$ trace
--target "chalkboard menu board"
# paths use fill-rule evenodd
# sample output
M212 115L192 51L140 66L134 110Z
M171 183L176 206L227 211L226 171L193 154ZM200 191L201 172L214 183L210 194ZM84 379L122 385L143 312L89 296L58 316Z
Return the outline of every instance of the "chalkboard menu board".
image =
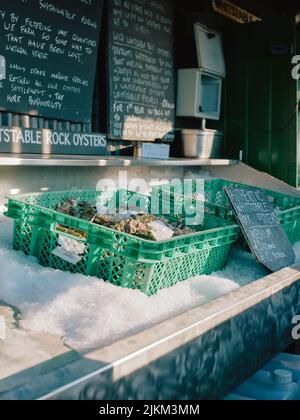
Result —
M7 0L0 3L0 110L69 121L87 123L91 121L94 86L101 20L103 8L103 0Z
M173 0L108 0L109 52L109 69L108 73L109 83L109 95L108 136L112 139L117 139L143 141L151 141L164 138L173 140L173 133L175 114L175 93L174 70L173 37Z
M272 272L275 272L292 265L295 263L295 254L291 245L282 227L279 223L274 209L265 192L259 189L241 189L226 187L225 191L228 197L243 231L245 237L253 253L261 264L262 264Z

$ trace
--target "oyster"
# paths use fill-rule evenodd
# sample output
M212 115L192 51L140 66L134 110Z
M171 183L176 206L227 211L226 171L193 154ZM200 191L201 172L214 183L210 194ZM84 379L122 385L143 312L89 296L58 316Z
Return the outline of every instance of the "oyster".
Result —
M76 217L80 218L84 220L91 221L95 216L97 212L95 207L94 207L87 202L82 202L78 204L77 208Z
M56 211L64 214L69 215L74 217L76 215L77 209L77 200L75 199L70 199L63 202L56 207Z
M170 238L194 233L194 230L185 226L183 219L178 217L177 219L171 221L166 218L137 212L126 212L112 215L106 214L97 214L97 209L89 203L84 201L78 203L77 199L69 199L58 205L56 209L59 212L82 219L117 231L150 240L157 241L172 239ZM70 234L75 235L76 231L71 231L67 229ZM78 232L78 237L85 236L80 232Z

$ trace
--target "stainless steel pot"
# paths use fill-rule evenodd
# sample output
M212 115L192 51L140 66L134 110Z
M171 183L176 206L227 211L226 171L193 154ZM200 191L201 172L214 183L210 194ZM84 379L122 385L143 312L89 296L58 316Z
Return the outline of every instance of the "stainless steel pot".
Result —
M183 153L184 157L188 158L209 159L217 159L221 157L223 140L223 133L219 131L213 130L200 130L186 129L181 131L181 137L183 149Z

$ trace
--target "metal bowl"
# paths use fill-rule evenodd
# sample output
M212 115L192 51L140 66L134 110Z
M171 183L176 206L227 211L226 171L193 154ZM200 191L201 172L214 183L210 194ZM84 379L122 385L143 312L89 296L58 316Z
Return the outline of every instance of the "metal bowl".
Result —
M181 137L183 149L183 153L184 157L188 158L207 159L216 159L220 158L222 153L223 137L223 133L219 131L213 130L200 130L186 129L181 131Z

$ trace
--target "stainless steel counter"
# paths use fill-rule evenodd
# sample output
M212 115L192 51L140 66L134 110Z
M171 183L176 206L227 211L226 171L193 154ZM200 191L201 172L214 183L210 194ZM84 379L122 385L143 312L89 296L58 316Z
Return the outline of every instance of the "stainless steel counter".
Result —
M71 351L48 362L41 363L31 369L14 371L0 382L0 400L11 399L84 399L88 400L143 399L217 399L222 398L292 343L293 316L300 313L300 266L295 266L269 276L224 296L153 327L148 330L87 354L78 355ZM78 186L81 179L83 183L90 182L86 187L92 187L99 175L97 167L75 171L71 168L59 170L54 168L22 167L17 170L13 167L1 170L0 187L7 189L17 187L22 191L30 191L28 183L36 182L35 186L54 188L61 178L64 189L68 184ZM246 182L296 196L300 192L274 178L243 165L211 167L206 163L203 170L210 169L215 176ZM97 158L101 161L117 165L127 160ZM146 165L145 161L129 160L133 166ZM185 166L182 160L175 160L175 165ZM185 165L192 162L195 167L198 161L186 160ZM161 165L166 167L167 163L162 160ZM75 158L67 157L74 164ZM160 167L156 172L164 172Z
M238 164L238 161L225 159L217 160L180 159L161 160L151 159L137 159L128 157L112 157L90 156L74 156L64 155L60 156L56 155L16 155L0 154L0 166L24 166L47 167L53 167L57 166L64 167L186 167L209 166L226 166Z
M185 400L220 399L224 397L292 343L293 317L300 312L300 266L295 266L271 275L162 323L134 336L84 355L67 354L56 359L53 368L53 361L43 364L25 372L21 371L0 382L0 400L25 400L29 399L56 400L161 400L180 399Z

